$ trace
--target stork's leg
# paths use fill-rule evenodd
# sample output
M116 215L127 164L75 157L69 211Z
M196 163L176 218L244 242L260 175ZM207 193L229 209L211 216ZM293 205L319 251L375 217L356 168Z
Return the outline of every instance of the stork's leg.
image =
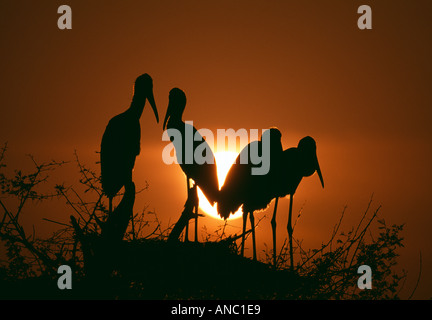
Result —
M196 197L196 201L194 206L195 218L195 242L198 242L198 213L199 205L199 201L198 197ZM196 190L195 192L197 192Z
M135 230L134 219L134 218L133 211L130 218L132 230L132 236L133 240L136 240Z
M292 212L293 198L293 194L291 194L290 197L289 215L288 219L288 223L287 228L289 237L290 255L290 266L292 272L294 268L293 255L293 250L292 237L293 231L291 222L292 220Z
M276 267L276 217L278 202L278 197L275 198L275 203L273 216L271 222L272 229L273 235L273 264L275 269Z
M189 240L188 241L189 225L189 220L187 220L185 228L185 237L184 242L188 242ZM189 197L190 182L188 177L186 177L187 183L187 197Z
M248 212L244 212L242 217L243 219L243 228L242 239L241 252L241 256L244 256L245 239L246 225L246 224Z
M189 227L189 219L186 223L185 230L185 237L184 242L188 242L189 241L188 238L189 229L188 231Z
M252 232L253 250L253 260L255 261L257 260L256 247L255 229L254 219L254 215L253 212L250 212L249 215L251 227Z

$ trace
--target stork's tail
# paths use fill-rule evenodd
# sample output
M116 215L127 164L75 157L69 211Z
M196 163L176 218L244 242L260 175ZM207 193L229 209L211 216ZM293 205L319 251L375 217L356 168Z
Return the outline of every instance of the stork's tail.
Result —
M225 220L229 217L230 213L230 212L226 205L223 201L221 201L217 203L217 209L219 216Z

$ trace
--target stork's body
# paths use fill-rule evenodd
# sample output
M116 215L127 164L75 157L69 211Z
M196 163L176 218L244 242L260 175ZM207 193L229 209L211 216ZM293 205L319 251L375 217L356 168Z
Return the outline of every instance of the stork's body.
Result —
M112 213L112 200L122 187L132 181L132 171L134 167L135 161L140 152L140 143L141 135L140 118L144 108L146 100L148 99L154 111L157 121L159 121L156 106L154 101L152 80L149 75L145 74L138 77L135 82L133 99L129 108L124 112L112 118L109 122L102 137L100 158L101 162L101 177L103 190L109 199L109 212Z
M178 162L186 177L188 191L190 187L190 178L201 189L208 200L212 205L217 201L219 193L219 186L215 159L211 148L195 128L181 119L186 105L186 97L183 91L177 88L170 90L169 99L169 103L164 122L163 129L167 129L168 133L172 138L171 140L175 147ZM202 157L208 160L203 162L197 161L195 154L198 147L206 154ZM197 241L198 204L197 201L194 209L195 225L195 241ZM186 224L186 240L188 229Z
M249 216L252 231L253 251L253 257L256 261L256 248L255 235L254 212L258 210L265 210L274 197L274 182L277 174L282 153L281 134L279 130L275 128L271 128L263 133L263 136L269 134L270 149L263 146L263 138L259 141L252 142L243 149L228 173L224 184L221 189L220 200L218 203L218 213L222 218L227 219L229 215L237 211L239 207L243 205L243 228L241 254L244 255L244 247L247 217ZM267 149L270 154L270 166L267 174L261 175L254 175L252 169L255 165L251 158L251 150L255 150L262 154ZM241 159L248 159L247 163L241 163Z

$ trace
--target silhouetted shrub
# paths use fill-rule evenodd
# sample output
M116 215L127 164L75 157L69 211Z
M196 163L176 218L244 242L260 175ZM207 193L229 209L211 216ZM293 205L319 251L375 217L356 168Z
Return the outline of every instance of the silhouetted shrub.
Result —
M378 218L379 207L371 213L372 199L356 227L344 232L340 230L346 207L327 242L317 249L303 249L300 241L296 241L295 256L296 263L294 272L289 269L289 251L285 242L277 256L277 268L272 267L272 250L265 250L266 256L264 260L255 262L247 258L240 257L235 239L225 234L225 224L213 234L207 234L206 241L199 243L169 242L168 237L173 226L163 227L155 212L151 212L146 209L134 215L123 241L112 243L101 238L101 231L107 220L108 211L100 185L100 177L81 163L76 154L75 162L78 167L80 187L55 185L51 193L40 192L39 187L47 182L50 172L67 163L53 161L40 164L30 157L34 169L28 174L20 170L7 171L5 161L6 144L0 150L0 244L6 248L6 257L0 261L0 296L4 298L84 298L215 299L398 299L402 280L406 279L406 272L396 273L398 249L403 246L403 225L388 225ZM20 221L32 208L26 203L49 200L54 198L63 199L66 203L65 214L73 216L70 223L47 220L59 226L49 239L40 239L26 233ZM71 266L74 273L74 289L69 292L61 292L56 288L57 268L63 264ZM373 269L373 290L360 290L357 286L357 268L365 263Z

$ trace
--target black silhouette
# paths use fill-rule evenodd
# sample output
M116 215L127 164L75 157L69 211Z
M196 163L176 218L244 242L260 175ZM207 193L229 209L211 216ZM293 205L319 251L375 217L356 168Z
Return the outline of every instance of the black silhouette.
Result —
M152 78L147 74L143 74L136 79L134 87L134 94L129 108L124 112L112 118L109 122L102 137L100 158L101 162L101 174L102 186L104 193L109 197L109 212L112 213L112 199L124 185L132 181L132 172L135 162L136 157L140 152L140 146L141 130L139 121L145 105L146 100L148 100L154 112L158 123L159 119L154 99Z
M307 177L312 175L316 171L320 179L323 189L324 187L324 183L317 156L316 151L316 143L314 139L308 136L300 140L297 147L288 149L283 151L282 158L278 172L275 192L274 196L276 197L274 212L271 223L273 232L273 255L274 265L276 265L276 215L278 200L279 197L284 197L290 194L290 199L289 214L287 228L289 236L290 258L291 269L293 269L293 259L292 236L293 231L291 222L292 218L292 213L293 197L295 192L303 177Z
M133 216L133 209L135 198L135 184L131 181L125 183L125 192L121 201L119 204L109 216L104 224L102 224L102 230L101 235L102 239L105 239L110 242L118 242L122 240L126 232L129 222Z
M99 286L109 280L110 275L118 263L114 257L116 256L115 252L122 246L122 241L126 232L129 222L133 216L133 208L135 200L135 185L131 180L125 183L125 192L121 201L111 214L109 214L105 222L100 221L95 214L94 218L97 224L101 229L100 237L96 237L91 235L85 231L86 227L81 228L75 217L71 214L70 219L76 235L77 240L80 242L84 260L84 266L87 278L91 287Z
M218 203L218 213L222 218L227 219L231 213L236 212L239 207L243 205L243 233L241 250L241 254L244 255L244 247L247 216L249 215L252 230L253 252L253 259L256 260L256 247L255 236L254 211L265 209L275 196L274 190L276 189L275 183L280 166L279 162L281 158L283 150L281 142L281 132L276 128L271 128L263 133L263 135L270 134L270 169L268 173L264 175L252 175L252 168L258 166L252 162L250 151L257 147L258 154L262 156L263 148L263 140L252 142L243 149L228 173L224 184L221 189L220 200ZM239 162L244 158L248 159L247 163Z
M212 205L217 201L219 193L219 186L216 165L213 153L210 147L196 129L189 124L183 122L182 117L186 104L186 96L184 92L177 88L173 88L169 94L169 103L163 125L163 129L176 129L181 135L180 141L172 137L172 141L176 150L177 158L181 168L186 175L187 183L187 189L190 189L190 179L192 179L196 185L200 187L206 197ZM198 146L203 147L203 157L210 160L203 163L197 162L195 158L195 152ZM195 241L197 241L198 204L196 201L194 210L195 224ZM186 241L188 236L188 223L186 226ZM191 146L190 151L186 146L189 144ZM190 131L194 135L187 136Z

